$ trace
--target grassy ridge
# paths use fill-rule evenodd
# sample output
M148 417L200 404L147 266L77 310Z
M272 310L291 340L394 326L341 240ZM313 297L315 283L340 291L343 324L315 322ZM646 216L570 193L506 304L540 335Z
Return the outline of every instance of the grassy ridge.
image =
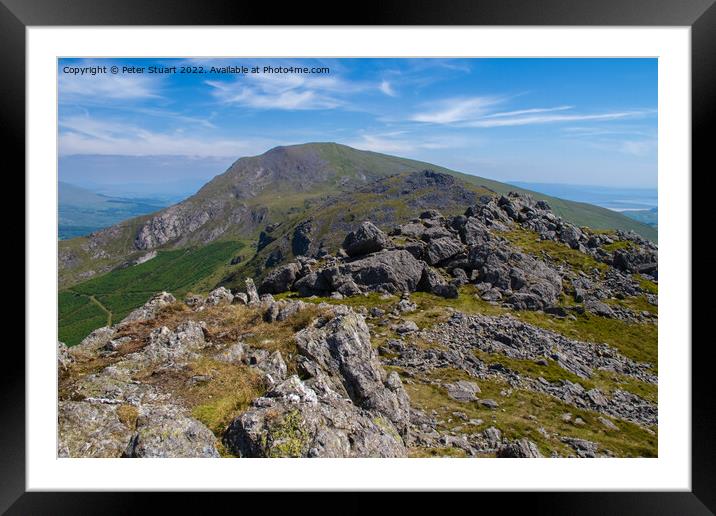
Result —
M142 305L153 294L160 291L168 291L180 297L191 290L201 291L206 289L207 280L223 265L228 263L243 247L243 243L232 241L215 242L203 247L159 252L156 258L141 264L113 271L100 277L75 285L72 289L59 292L59 339L70 346L77 344L91 331L108 323L114 324L123 318L132 310Z
M541 199L547 201L555 214L580 227L584 226L597 229L612 229L631 230L653 241L657 241L658 233L655 228L616 212L590 204L561 199L478 176L459 172L424 162L368 151L362 151L334 144L320 144L325 157L333 164L336 162L343 163L347 162L370 163L371 166L394 171L414 171L428 169L449 174L474 185L486 187L500 194L504 195L511 191L530 194L536 199Z

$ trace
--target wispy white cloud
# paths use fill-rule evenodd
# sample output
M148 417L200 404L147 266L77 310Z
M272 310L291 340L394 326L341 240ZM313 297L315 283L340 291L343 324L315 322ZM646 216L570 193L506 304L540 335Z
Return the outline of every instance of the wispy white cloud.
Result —
M587 121L608 121L639 117L647 115L650 112L641 110L627 111L592 114L548 114L507 116L500 118L489 118L485 117L463 124L468 127L479 127L483 128L513 126L518 126L564 122Z
M511 111L503 112L499 112L486 115L481 118L487 119L492 118L511 117L525 115L530 115L538 113L546 113L551 112L568 110L573 108L573 106L557 106L559 107L547 108L534 108Z
M382 84L350 81L336 77L300 75L270 74L262 73L240 77L233 81L205 81L212 88L211 93L219 102L259 109L298 110L315 110L347 107L351 104L346 97L351 94L376 88L387 94ZM386 91L392 91L388 83Z
M462 97L448 99L437 102L435 108L414 114L410 118L411 121L439 124L451 124L471 120L487 114L488 108L505 100L498 97Z
M393 88L390 82L386 80L384 80L380 83L379 87L380 91L384 93L386 95L393 97L397 96L397 93Z
M142 156L163 155L233 157L262 152L271 147L283 143L265 138L244 138L240 139L188 136L183 131L157 132L133 125L120 122L101 121L89 117L77 116L64 118L60 123L59 147L61 155L87 154Z

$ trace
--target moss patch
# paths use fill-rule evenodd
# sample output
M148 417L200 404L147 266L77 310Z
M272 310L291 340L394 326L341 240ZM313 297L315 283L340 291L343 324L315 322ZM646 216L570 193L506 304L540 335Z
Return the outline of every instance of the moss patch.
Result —
M267 455L274 458L279 457L302 457L305 452L309 437L302 418L299 412L295 410L283 415L280 420L274 423L266 437L267 441L266 446L268 449Z

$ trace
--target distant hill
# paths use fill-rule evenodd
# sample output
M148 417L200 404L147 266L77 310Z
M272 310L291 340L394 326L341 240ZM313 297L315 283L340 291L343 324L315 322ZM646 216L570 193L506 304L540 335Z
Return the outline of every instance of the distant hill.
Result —
M111 226L129 218L154 212L159 210L168 204L157 199L128 199L108 196L96 193L90 190L65 182L59 181L58 186L58 197L59 215L58 236L60 240L86 235L92 232Z
M658 226L658 208L653 208L646 210L629 210L621 212L626 216L644 224L651 226L655 228Z
M176 249L205 244L220 240L230 240L245 243L243 259L250 259L260 235L266 228L281 225L285 227L311 216L319 205L324 212L332 206L349 205L357 218L362 211L381 202L381 196L374 193L371 202L361 207L361 199L350 199L354 193L385 178L429 170L445 173L456 178L460 187L466 191L503 194L513 191L532 194L535 198L546 200L557 215L574 224L599 229L615 229L632 230L650 239L656 240L656 230L615 212L589 204L562 200L477 176L457 172L427 163L353 148L333 143L311 143L275 148L259 156L241 158L186 200L152 214L132 218L87 236L60 242L59 251L60 268L59 279L62 288L132 262L153 250ZM398 222L410 210L395 209L393 215L385 220L386 225ZM438 203L431 207L438 209L446 208Z

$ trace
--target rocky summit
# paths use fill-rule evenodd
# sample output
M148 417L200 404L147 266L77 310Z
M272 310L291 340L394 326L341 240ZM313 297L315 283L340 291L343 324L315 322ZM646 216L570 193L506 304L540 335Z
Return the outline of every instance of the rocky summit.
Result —
M314 244L316 222L296 221L291 254L274 261L262 276L183 295L161 291L116 323L95 330L74 347L58 343L59 399L59 457L485 457L508 458L557 457L649 457L657 455L658 412L657 399L658 246L633 232L597 230L576 226L557 215L548 203L517 192L504 195L471 195L459 214L446 215L433 208L423 209L390 228L371 219L354 220L335 252ZM178 224L161 214L140 229L141 247L150 249L161 243L155 236L171 238ZM274 246L275 227L261 234L257 254ZM452 181L433 172L411 177L418 182ZM190 217L181 224L201 224Z

